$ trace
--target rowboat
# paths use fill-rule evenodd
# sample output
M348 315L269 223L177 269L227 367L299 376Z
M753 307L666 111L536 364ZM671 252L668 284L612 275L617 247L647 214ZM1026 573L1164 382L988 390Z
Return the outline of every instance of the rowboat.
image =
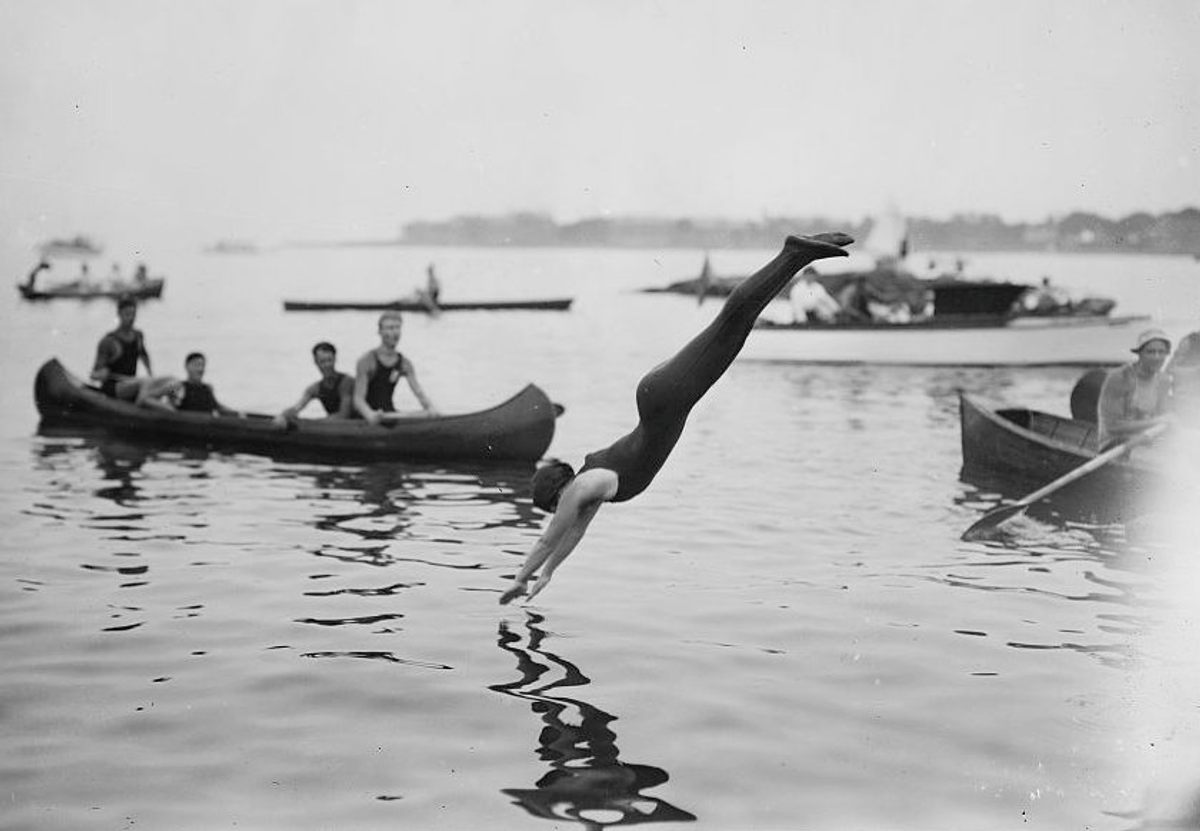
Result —
M744 347L739 359L775 362L947 366L1079 366L1114 365L1125 360L1136 330L1146 324L1148 316L1053 316L949 314L906 322L782 323L761 319Z
M45 427L69 426L156 439L164 439L273 456L374 460L416 460L537 461L547 451L554 433L556 413L562 410L532 383L508 400L490 409L465 414L406 418L376 426L361 420L299 418L280 428L269 414L247 413L239 417L145 408L106 396L65 369L57 359L49 359L37 373L34 386L35 401Z
M967 481L995 486L1003 492L1022 494L1046 485L1094 458L1098 454L1096 425L1092 422L1025 408L993 408L972 394L960 393L960 419L962 458L961 477ZM1088 507L1094 513L1102 513L1111 518L1136 508L1159 480L1159 475L1151 465L1138 461L1136 455L1106 464L1064 491L1058 501Z
M392 310L421 313L430 313L430 307L418 300L401 300L377 302L331 301L310 301L284 300L284 311L383 311ZM505 300L462 302L439 301L436 307L440 312L463 311L567 311L570 307L574 298L556 298L537 300Z
M30 300L71 299L114 299L124 297L130 297L138 299L148 299L161 297L166 278L154 278L142 281L100 284L70 283L44 288L35 288L25 283L16 285L23 298Z

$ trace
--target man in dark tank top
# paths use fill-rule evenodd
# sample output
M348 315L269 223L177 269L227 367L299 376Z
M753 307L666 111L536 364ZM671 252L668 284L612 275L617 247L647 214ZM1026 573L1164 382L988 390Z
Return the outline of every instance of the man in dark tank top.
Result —
M354 389L354 407L361 416L372 424L407 416L396 412L393 400L394 389L400 378L404 378L426 415L436 415L436 411L417 379L414 365L396 349L402 330L402 318L398 311L387 311L380 316L378 325L380 345L364 354L357 362Z
M327 418L338 419L354 418L358 416L353 407L354 391L354 378L336 369L336 347L331 343L323 341L316 344L312 349L313 360L321 375L321 379L307 386L297 403L283 410L274 420L278 426L283 426L299 417L299 413L314 399L319 401L325 410Z
M137 314L137 302L126 296L118 301L117 308L119 323L117 328L103 336L99 342L90 378L100 383L102 391L108 396L150 407L174 409L163 399L179 386L175 378L153 376L150 359L142 331L134 327ZM149 377L137 377L138 362L144 365Z
M192 352L185 359L186 378L180 385L176 393L176 409L181 411L200 412L217 415L242 416L241 412L225 406L216 399L212 386L203 380L206 369L206 356L199 352Z

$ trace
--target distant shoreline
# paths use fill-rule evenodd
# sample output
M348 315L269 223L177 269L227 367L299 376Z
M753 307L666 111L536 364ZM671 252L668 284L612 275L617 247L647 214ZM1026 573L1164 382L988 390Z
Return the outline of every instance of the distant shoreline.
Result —
M824 217L763 219L759 221L701 220L678 218L601 217L560 224L546 214L519 212L495 216L461 216L442 221L419 221L406 224L395 238L354 240L298 241L284 244L288 247L427 247L639 249L718 250L770 249L789 233L811 233L836 227L864 240L873 223L869 220L856 222ZM945 220L913 217L904 219L908 244L913 251L1104 253L1164 254L1194 256L1200 254L1200 209L1189 207L1180 211L1156 215L1137 213L1115 220L1081 211L1038 223L1008 223L990 214L963 214Z

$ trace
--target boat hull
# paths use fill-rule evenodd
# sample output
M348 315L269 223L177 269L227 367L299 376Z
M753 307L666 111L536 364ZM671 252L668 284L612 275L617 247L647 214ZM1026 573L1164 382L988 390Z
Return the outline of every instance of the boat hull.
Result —
M743 359L802 363L927 365L936 366L1073 366L1113 365L1125 360L1137 327L1146 325L1146 317L1035 317L997 318L965 316L914 323L900 323L807 325L762 323L753 331L741 353Z
M115 299L125 297L140 299L151 299L161 297L165 282L165 278L156 278L137 285L132 284L113 288L91 288L87 289L65 286L57 288L37 289L24 284L18 285L18 289L25 300L76 299L88 300L97 299Z
M402 419L382 426L359 420L297 418L286 430L275 425L269 415L251 413L243 417L215 416L203 413L171 412L141 407L105 396L67 371L56 359L49 360L37 373L34 388L35 401L45 427L72 426L158 440L164 439L273 456L359 460L410 460L537 461L550 446L555 427L556 407L541 389L531 384L509 400L490 409L466 414Z
M438 302L437 309L441 312L472 311L568 311L574 299L568 298L557 298L542 300L487 301L473 302ZM343 311L347 310L368 311L386 311L391 310L420 313L430 313L428 305L415 301L366 302L312 301L284 300L284 311Z
M966 481L993 486L1005 493L1021 495L1037 489L1074 470L1097 456L1096 424L1025 408L992 408L973 395L960 394L961 445L963 464L960 475ZM1058 502L1111 519L1137 512L1159 481L1159 475L1152 466L1121 458L1100 468L1056 496Z

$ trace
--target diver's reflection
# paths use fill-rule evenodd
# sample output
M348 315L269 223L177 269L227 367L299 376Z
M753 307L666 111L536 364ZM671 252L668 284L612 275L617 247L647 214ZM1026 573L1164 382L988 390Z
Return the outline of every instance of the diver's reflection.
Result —
M343 503L336 512L315 514L311 522L320 530L350 532L368 541L388 542L408 532L422 506L440 502L469 502L474 505L503 508L504 515L491 521L471 520L478 528L502 527L525 528L540 526L541 517L526 500L515 500L512 494L527 485L534 466L521 464L495 465L460 465L452 468L427 464L388 462L357 467L325 468L281 468L276 471L290 476L309 477L324 497L336 500L342 494L361 507L347 512Z
M506 621L500 624L498 646L516 657L520 680L493 686L489 689L529 701L545 725L539 736L538 758L549 762L551 769L529 789L508 788L501 790L532 815L549 819L571 819L589 829L647 822L694 821L696 816L657 798L643 795L641 791L667 782L668 774L658 767L620 762L614 734L608 725L617 718L581 700L549 693L561 688L585 686L591 681L573 664L541 647L546 634L538 625L544 618L530 612L526 619L527 645L520 647L521 636L510 632ZM578 725L567 722L573 711L577 714Z
M45 441L38 449L39 458L47 461L83 454L89 455L102 476L103 484L93 492L95 496L112 502L122 507L130 507L146 498L137 482L140 477L143 466L153 457L153 453L134 444L113 440L100 439L71 442Z

